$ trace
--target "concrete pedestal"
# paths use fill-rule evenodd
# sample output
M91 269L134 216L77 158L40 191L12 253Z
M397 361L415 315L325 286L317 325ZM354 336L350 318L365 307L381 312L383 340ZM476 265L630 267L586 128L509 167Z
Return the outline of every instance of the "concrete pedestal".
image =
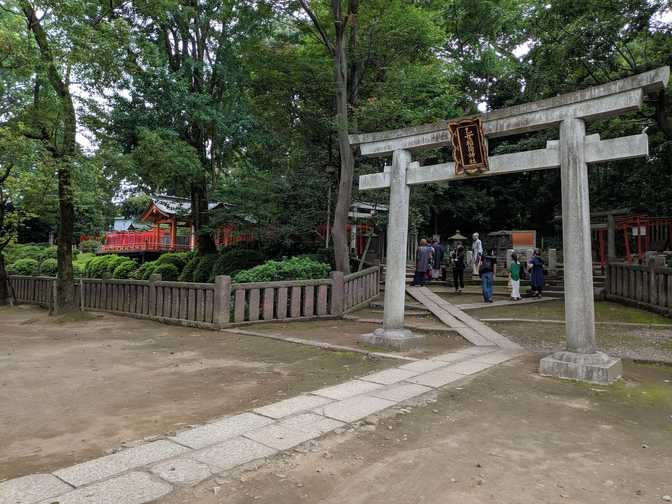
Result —
M399 350L404 350L418 346L424 339L424 335L420 334L414 333L407 329L392 329L378 328L372 333L360 335L358 339L361 343L374 346L382 346Z
M621 360L601 352L587 354L564 351L560 351L541 359L540 364L540 375L567 379L584 381L597 384L608 385L621 378L623 370Z

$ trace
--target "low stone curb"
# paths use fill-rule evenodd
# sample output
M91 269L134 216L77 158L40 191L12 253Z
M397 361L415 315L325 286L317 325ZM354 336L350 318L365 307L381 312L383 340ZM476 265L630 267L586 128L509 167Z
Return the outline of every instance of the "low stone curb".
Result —
M142 504L153 501L171 492L177 487L194 485L214 475L223 473L260 461L371 415L465 378L522 355L524 352L493 347L473 347L423 360L412 359L404 365L377 372L337 385L324 388L236 415L223 418L177 433L173 436L143 444L47 474L30 475L0 483L0 503L43 504ZM241 335L246 332L230 331Z
M517 323L515 322L532 323L559 324L565 324L565 320L545 319L508 318L481 318L480 321L488 323ZM660 328L667 328L672 329L672 324L655 324L639 323L617 322L604 321L598 322L596 320L595 325L619 326L626 327L637 327Z

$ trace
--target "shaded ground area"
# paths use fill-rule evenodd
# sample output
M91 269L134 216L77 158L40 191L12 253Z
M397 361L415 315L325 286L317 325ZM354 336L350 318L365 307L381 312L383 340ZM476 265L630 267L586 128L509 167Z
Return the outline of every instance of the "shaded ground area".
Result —
M596 307L596 322L615 322L633 324L644 324L639 326L596 325L598 348L608 353L623 357L638 359L672 362L672 320L646 311L609 302L597 302ZM528 349L546 353L565 348L565 339L564 324L538 324L527 322L487 322L497 331ZM470 315L482 319L501 318L542 319L564 321L564 303L560 301L517 306L495 307L468 311ZM669 327L647 327L645 324L666 324Z
M489 371L467 383L442 391L434 403L396 411L397 415L340 435L334 433L302 453L281 456L256 471L214 478L192 489L186 489L163 500L162 504L193 503L204 504L253 502L279 504L302 502L331 504L424 503L508 504L569 503L579 504L661 502L661 496L672 494L672 368L625 363L626 381L607 388L541 378L535 373L539 359L530 357Z
M426 336L419 347L401 352L393 351L387 348L380 348L373 346L360 344L357 340L358 335L373 332L379 325L346 320L317 320L315 321L303 321L280 323L253 324L242 328L250 331L271 333L340 345L390 353L396 353L417 358L424 358L471 345L456 333L439 333L425 332ZM373 315L370 310L360 310L352 314L364 318L382 318L381 314ZM418 321L431 321L434 317L429 313L427 317L418 317Z
M270 340L167 325L111 315L81 313L75 320L53 319L37 307L0 308L0 474L0 480L56 468L99 455L125 442L176 430L192 424L266 404L393 365L398 362L370 359L356 353L332 352Z

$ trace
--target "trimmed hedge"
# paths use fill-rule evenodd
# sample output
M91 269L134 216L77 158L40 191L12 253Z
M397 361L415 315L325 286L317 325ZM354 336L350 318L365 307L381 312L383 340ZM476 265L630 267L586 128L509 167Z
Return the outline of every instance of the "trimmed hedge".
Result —
M132 260L122 262L114 269L112 274L112 278L117 279L129 279L134 272L139 268L136 262Z
M196 255L194 255L187 261L178 279L182 282L192 282L194 273L200 261L201 257Z
M37 260L30 258L25 258L23 259L19 259L7 267L7 273L15 275L23 275L27 276L34 275L38 272L38 267L39 265Z
M251 269L239 272L232 280L236 283L265 282L287 280L321 279L328 277L330 269L330 265L326 263L322 263L305 257L295 257L282 261L269 261Z
M229 275L234 276L239 272L243 270L249 269L261 264L265 261L265 257L263 253L257 250L236 248L229 250L224 250L216 260L210 275L209 282L214 282L216 276L221 275Z
M203 283L208 282L215 264L219 256L215 254L209 254L201 257L194 271L192 282Z
M54 258L49 258L42 261L39 267L39 271L41 275L48 276L56 276L58 268L57 260Z
M159 264L153 269L153 274L161 274L162 280L169 281L175 281L179 278L179 273L178 269L175 265L167 263Z
M157 265L169 264L174 266L178 271L178 275L183 270L186 263L187 259L183 253L165 253L160 256L156 261Z

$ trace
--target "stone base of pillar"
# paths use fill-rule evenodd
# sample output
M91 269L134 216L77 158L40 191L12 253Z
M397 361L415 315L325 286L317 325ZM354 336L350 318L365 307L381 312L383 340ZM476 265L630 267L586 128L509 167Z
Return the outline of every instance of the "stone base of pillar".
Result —
M588 382L605 385L610 384L621 378L623 370L621 359L613 357L601 352L590 354L583 354L566 351L560 351L541 359L540 364L540 375Z
M425 336L421 334L413 333L407 329L390 329L378 328L372 333L363 334L358 337L359 342L367 345L376 346L382 346L398 350L402 350L418 346Z

